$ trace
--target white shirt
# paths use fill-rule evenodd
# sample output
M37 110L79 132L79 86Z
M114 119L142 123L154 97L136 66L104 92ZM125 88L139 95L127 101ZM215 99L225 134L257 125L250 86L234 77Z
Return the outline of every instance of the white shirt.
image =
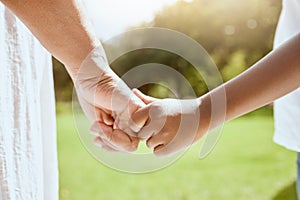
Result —
M0 200L58 200L58 173L56 143L55 110L53 85L51 56L41 45L38 41L15 15L0 2Z
M274 107L275 129L274 141L288 149L300 152L300 89L298 89L274 102ZM300 0L283 0L283 7L281 15L279 21L275 37L274 46L276 48L283 43L298 33L300 33Z

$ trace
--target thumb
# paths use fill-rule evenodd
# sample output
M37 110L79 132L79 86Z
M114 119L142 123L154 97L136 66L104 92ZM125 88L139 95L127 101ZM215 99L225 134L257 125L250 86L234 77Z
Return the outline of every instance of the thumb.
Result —
M148 120L149 116L149 111L151 107L152 106L148 105L140 109L133 114L132 114L130 122L136 124L134 125L141 128L144 127L144 126Z
M133 90L132 88L133 93L146 104L146 105L151 103L157 100L156 98L151 97L144 94L140 91L138 89L134 88Z

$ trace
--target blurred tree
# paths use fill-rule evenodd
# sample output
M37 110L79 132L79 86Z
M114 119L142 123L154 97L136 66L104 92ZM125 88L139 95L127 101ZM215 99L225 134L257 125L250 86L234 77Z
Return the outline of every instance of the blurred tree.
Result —
M265 55L271 50L276 26L281 8L281 0L249 0L245 1L235 0L196 0L192 1L179 1L174 5L166 7L156 14L154 18L151 22L142 24L138 27L160 27L167 28L181 32L189 36L201 44L211 56L218 67L225 81L229 80L246 69L259 59ZM120 75L122 75L134 67L147 63L160 63L171 67L182 74L190 83L198 96L207 92L207 87L202 77L198 75L192 65L179 56L161 50L145 49L132 52L122 56L111 64L112 68ZM57 99L60 100L70 99L70 81L67 75L60 70L57 62L54 62L54 69L56 85ZM164 97L173 96L172 92L162 86L152 84L148 84L141 88L145 92L158 97ZM176 88L182 93L177 97L186 97L185 91L180 81L165 80L169 83L172 82L172 88ZM134 38L130 38L127 42L139 42Z
M236 51L242 50L248 56L245 56L245 63L248 67L260 58L268 53L272 48L274 34L279 15L281 8L281 0L249 0L245 1L233 0L195 0L191 2L179 1L176 5L168 7L158 13L153 21L148 25L156 27L164 27L179 31L191 37L200 43L213 57L216 63L219 68L226 66L232 54Z

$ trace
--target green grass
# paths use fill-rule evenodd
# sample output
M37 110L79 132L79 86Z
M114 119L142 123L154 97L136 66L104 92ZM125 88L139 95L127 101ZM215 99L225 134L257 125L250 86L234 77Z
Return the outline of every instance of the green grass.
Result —
M233 200L240 199L245 200L249 199L254 200L266 199L283 200L291 200L295 199L296 154L280 147L272 142L273 126L272 118L267 116L260 117L256 116L240 118L229 123L225 126L220 140L212 153L202 161L198 159L200 144L193 147L179 160L169 167L154 173L139 175L126 174L118 172L104 166L94 159L82 146L75 130L72 115L60 113L57 118L58 125L59 160L60 174L60 200L81 200L85 199L94 200L102 199L113 200L165 200L217 200L224 199Z

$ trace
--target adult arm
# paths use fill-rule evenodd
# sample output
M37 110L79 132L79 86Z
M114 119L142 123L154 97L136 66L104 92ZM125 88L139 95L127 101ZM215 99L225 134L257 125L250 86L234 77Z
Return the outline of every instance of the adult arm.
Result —
M41 43L51 54L62 62L66 66L68 70L72 70L72 76L79 68L81 63L88 54L96 47L100 45L100 43L95 34L89 21L85 15L81 1L77 0L25 0L27 1L19 0L0 0L7 6L30 30Z
M107 65L106 55L103 50L100 42L97 38L89 21L85 14L83 7L80 0L1 0L30 30L46 49L66 66L67 70L74 82L78 97L84 111L89 118L94 121L99 122L96 126L102 128L96 132L100 132L101 137L96 140L102 146L107 149L112 149L124 151L132 151L136 149L138 142L137 138L132 137L119 130L115 130L111 128L104 126L104 122L108 125L112 125L117 118L119 123L119 128L128 132L132 133L132 127L127 127L130 113L143 106L143 102L134 100L130 97L131 91ZM115 107L111 106L114 93L116 99L122 99L122 103ZM95 124L91 129L95 131Z

